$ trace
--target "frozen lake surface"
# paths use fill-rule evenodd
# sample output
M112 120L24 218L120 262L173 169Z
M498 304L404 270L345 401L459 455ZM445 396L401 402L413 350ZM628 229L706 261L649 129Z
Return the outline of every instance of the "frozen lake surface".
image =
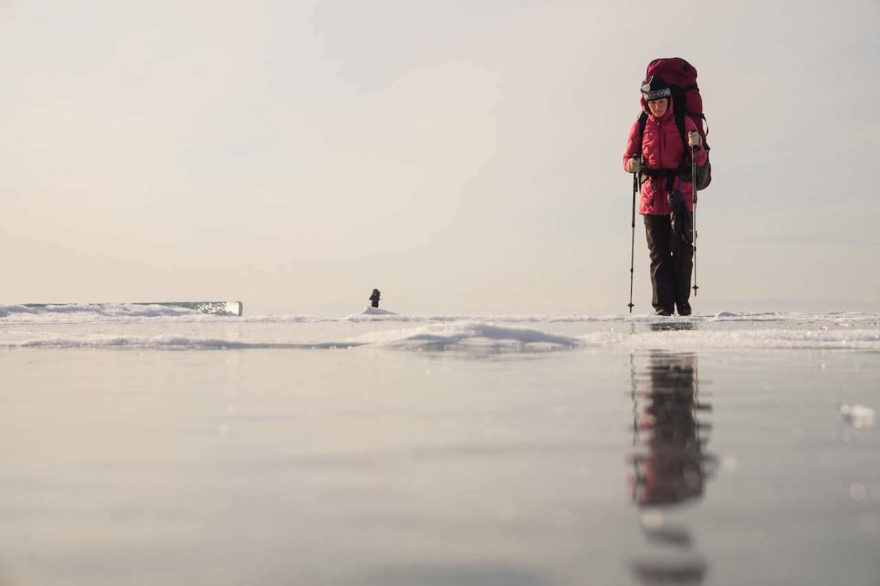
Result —
M603 316L407 316L394 315L206 317L168 308L82 307L37 310L0 305L0 585L422 585L805 584L874 585L880 583L880 440L873 413L880 405L880 317L876 314L717 314L683 318Z

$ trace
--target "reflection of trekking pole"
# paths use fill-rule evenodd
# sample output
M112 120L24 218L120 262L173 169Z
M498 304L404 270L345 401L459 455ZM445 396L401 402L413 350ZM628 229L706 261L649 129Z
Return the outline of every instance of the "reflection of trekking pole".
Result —
M633 189L632 210L631 225L632 229L631 246L630 288L629 308L629 312L631 315L634 305L632 301L633 295L634 260L634 242L636 206L636 195L639 190L639 180L640 172L637 170L633 175Z
M696 225L697 194L696 181L696 168L695 159L696 147L691 147L691 159L693 207L692 218L692 242L694 257L693 261L694 273L694 283L693 288L695 298L699 288L697 282L697 249L696 240L697 236Z

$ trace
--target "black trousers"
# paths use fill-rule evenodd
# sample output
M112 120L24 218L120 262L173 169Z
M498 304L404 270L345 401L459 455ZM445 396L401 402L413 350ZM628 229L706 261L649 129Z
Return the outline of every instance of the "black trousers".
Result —
M653 293L652 303L655 310L664 309L672 313L676 303L681 304L688 302L691 290L691 275L693 263L693 246L687 243L673 231L669 215L644 215L644 221L650 257L650 270Z

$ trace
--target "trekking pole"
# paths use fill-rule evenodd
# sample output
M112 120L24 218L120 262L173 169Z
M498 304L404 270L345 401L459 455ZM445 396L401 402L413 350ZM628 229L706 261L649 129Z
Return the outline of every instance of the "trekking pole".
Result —
M633 192L632 207L631 226L632 230L631 245L630 287L630 296L628 306L631 315L634 305L632 301L633 295L634 262L634 244L635 226L636 204L636 195L640 188L639 181L640 172L636 171L633 175Z
M691 147L691 160L692 182L692 198L693 202L692 221L692 241L694 257L693 261L694 273L694 283L693 287L694 295L696 298L699 287L697 283L697 248L696 241L697 237L696 224L697 195L696 180L696 166L695 159L696 147Z

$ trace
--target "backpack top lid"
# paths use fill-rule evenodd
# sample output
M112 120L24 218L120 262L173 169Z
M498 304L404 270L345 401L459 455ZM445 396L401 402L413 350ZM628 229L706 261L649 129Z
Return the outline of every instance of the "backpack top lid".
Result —
M676 85L683 89L697 84L697 70L688 62L681 58L659 58L650 62L647 68L646 75L646 79L652 76L658 76L662 78L671 85Z

